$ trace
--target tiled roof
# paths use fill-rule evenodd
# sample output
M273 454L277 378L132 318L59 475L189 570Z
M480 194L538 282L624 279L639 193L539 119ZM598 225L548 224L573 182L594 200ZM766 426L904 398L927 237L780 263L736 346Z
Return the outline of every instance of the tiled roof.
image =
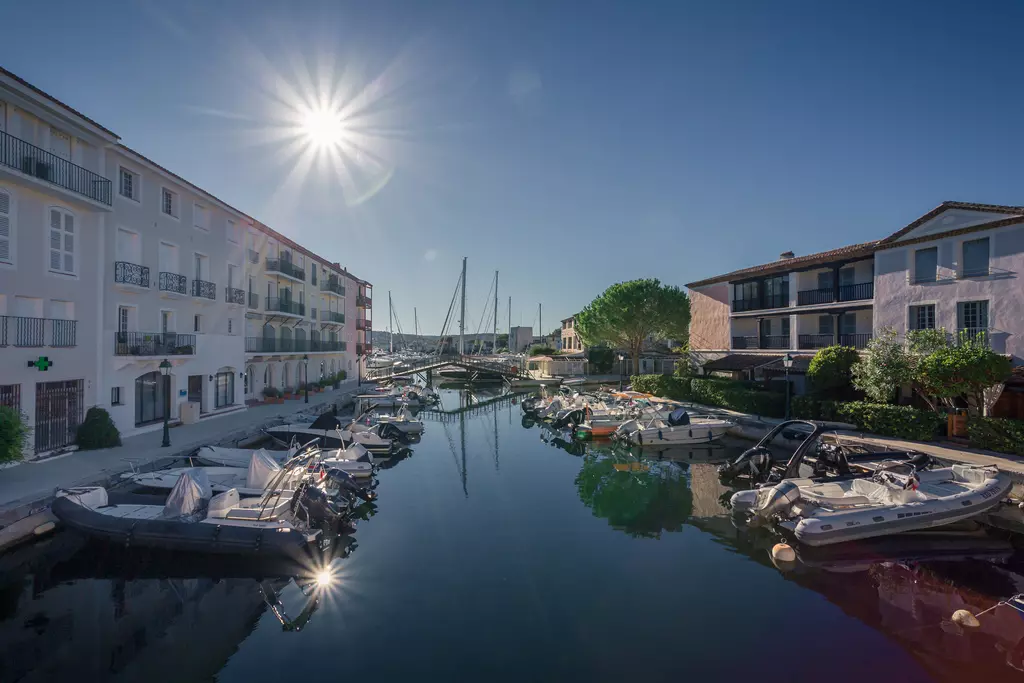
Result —
M111 135L119 138L119 136L115 133L49 94L0 66L0 73L64 109L85 121Z
M725 282L757 275L766 275L791 271L795 268L808 267L820 263L825 263L839 259L850 258L856 258L869 255L873 253L878 242L872 241L823 252L779 260L769 263L750 267L687 284L686 287L692 288L716 283Z
M946 210L953 209L969 210L996 213L1005 213L1013 215L1024 215L1024 207L1017 206L984 204L952 201L946 201L901 229L879 241L879 245L893 242Z

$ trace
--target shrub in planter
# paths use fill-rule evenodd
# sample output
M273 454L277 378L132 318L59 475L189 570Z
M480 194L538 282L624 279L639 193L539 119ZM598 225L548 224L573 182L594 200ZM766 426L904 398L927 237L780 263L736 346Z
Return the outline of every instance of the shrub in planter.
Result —
M87 412L84 420L77 430L76 442L81 450L86 450L115 447L121 445L120 435L109 414L104 408L92 407Z
M280 396L280 394L277 388L270 386L266 386L262 391L263 396L267 398L276 398Z
M900 406L863 402L835 403L836 420L855 424L859 429L876 434L921 441L931 440L940 434L945 424L945 416L931 411L922 411L909 406Z
M0 462L14 462L22 459L24 450L28 444L31 432L26 416L13 408L5 406L0 406Z
M967 423L967 428L971 446L999 452L1024 456L1024 421L1003 418L971 417Z
M347 377L347 371L343 370L339 370L337 374L338 380L340 381L344 381Z

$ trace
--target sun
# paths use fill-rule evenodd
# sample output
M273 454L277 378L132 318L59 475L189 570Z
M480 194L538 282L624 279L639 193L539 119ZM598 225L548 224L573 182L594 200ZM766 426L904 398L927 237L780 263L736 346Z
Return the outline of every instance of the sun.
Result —
M320 148L330 148L340 146L344 141L346 130L343 120L339 112L324 108L311 108L303 113L300 125L302 131L309 143Z

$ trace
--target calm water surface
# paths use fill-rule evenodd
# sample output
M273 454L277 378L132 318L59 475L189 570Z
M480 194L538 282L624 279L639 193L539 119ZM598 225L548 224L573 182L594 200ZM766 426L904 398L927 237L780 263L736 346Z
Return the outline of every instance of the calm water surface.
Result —
M742 442L653 454L642 462L628 454L568 443L540 426L524 427L518 406L506 400L442 422L433 417L412 455L380 471L377 508L368 512L335 565L337 581L317 604L288 576L257 581L246 568L115 555L65 534L2 558L0 594L0 681L250 681L293 676L303 680L554 681L833 681L1024 680L1007 662L1019 665L1024 619L1005 606L983 620L983 629L966 634L943 622L960 606L979 611L1024 588L1024 563L996 542L992 559L936 562L833 559L826 569L805 567L784 573L772 565L767 551L773 540L737 531L721 501L729 492L717 481L714 464L750 445ZM442 397L448 410L493 396L446 391ZM277 595L279 616L267 605Z

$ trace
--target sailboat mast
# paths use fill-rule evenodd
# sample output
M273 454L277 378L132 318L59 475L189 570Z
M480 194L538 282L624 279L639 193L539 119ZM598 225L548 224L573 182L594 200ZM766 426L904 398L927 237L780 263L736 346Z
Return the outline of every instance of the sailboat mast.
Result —
M544 336L542 332L543 328L542 319L542 304L538 302L538 327L539 325L538 337L540 337L541 341L540 343L543 344L544 342L543 338Z
M498 304L498 285L499 271L496 270L495 275L494 313L492 340L492 353L497 353L497 345L496 341L497 337L498 322L497 318Z
M511 332L512 328L511 309L511 296L509 296L508 301L508 331L509 335L508 340L507 347L509 351L514 353L515 351L512 346L512 341Z
M392 302L390 289L388 293L389 297L389 323L388 327L389 337L389 353L394 353L393 335L392 318Z
M465 353L464 344L465 319L466 307L466 264L467 260L464 256L463 261L461 280L461 308L460 323L459 346L459 352L461 356Z
M414 336L418 336L418 316L416 307L414 307Z

